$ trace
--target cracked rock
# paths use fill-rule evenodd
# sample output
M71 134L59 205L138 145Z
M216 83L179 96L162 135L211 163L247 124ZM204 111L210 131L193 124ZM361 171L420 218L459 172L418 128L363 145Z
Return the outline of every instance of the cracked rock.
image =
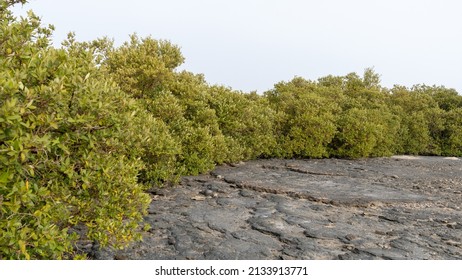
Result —
M143 234L143 241L132 244L123 250L104 249L84 243L78 245L96 259L310 259L462 259L462 214L460 210L462 203L462 161L440 157L420 157L398 156L396 157L353 160L333 159L283 160L278 159L249 161L245 163L219 166L209 174L184 177L179 185L159 190L150 189L153 199L144 222L150 225L151 229Z

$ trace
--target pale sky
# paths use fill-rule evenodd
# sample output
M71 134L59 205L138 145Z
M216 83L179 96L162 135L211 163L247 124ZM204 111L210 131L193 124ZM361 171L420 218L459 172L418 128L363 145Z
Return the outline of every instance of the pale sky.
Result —
M26 6L14 8L17 15L31 9L42 18L43 22L55 25L54 41L58 46L69 31L75 31L78 40L90 40L105 36L113 38L117 45L128 39L128 35L135 32L141 36L151 36L156 39L166 39L179 46L187 61L181 68L197 73L203 73L209 83L229 86L237 90L262 92L272 88L275 83L298 76L313 80L326 75L344 75L351 72L361 74L365 68L372 67L380 74L384 86L391 87L395 84L410 86L414 84L441 85L455 89L462 95L462 1L458 0L305 0L226 0L150 0L31 0Z

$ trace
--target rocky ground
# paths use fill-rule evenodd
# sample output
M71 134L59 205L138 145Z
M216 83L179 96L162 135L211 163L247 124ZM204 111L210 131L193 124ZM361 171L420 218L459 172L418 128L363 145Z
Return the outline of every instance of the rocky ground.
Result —
M96 259L462 259L462 160L455 158L395 156L397 157L356 160L326 159L310 160L258 160L234 165L217 167L211 174L183 178L177 187L152 190L152 203L145 221L153 227L144 234L144 240L122 251L92 249L91 256Z

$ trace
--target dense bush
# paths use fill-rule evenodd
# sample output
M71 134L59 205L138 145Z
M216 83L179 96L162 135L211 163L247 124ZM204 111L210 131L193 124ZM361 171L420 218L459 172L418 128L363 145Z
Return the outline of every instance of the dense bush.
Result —
M396 86L392 89L389 101L389 105L392 111L401 118L401 124L399 135L396 140L400 146L398 152L412 154L437 155L456 155L460 154L460 150L455 143L461 140L460 136L457 131L457 117L460 112L461 105L460 101L462 97L456 94L454 90L445 89L444 87L431 87L418 85L410 89L400 86Z
M388 156L394 153L394 138L397 127L397 123L391 114L385 110L375 109L351 108L341 114L337 124L338 128L338 132L335 136L331 144L332 150L331 152L333 156L352 158L375 156Z
M15 19L7 8L24 0L2 0L0 7L0 202L0 259L52 259L80 257L76 239L88 239L103 245L121 246L139 237L139 228L150 199L144 190L156 186L160 187L177 181L180 176L207 172L217 164L267 157L301 158L387 156L398 153L455 156L462 156L462 98L456 91L442 87L418 85L411 88L396 86L389 90L381 86L379 75L367 68L362 76L352 73L342 76L328 76L312 81L297 77L290 81L278 83L263 95L239 92L226 87L209 85L203 75L177 70L184 60L179 48L169 42L131 35L130 41L117 48L109 39L99 39L92 42L77 42L71 34L60 49L52 47L49 40L53 27L42 27L38 18L32 13L25 19Z
M336 132L336 122L337 116L340 111L340 107L327 96L329 93L324 92L317 84L300 78L296 78L287 84L283 82L275 85L275 89L266 93L266 95L277 115L275 120L277 145L273 155L287 158L296 157L325 157L329 156L327 144L331 142Z
M11 16L6 3L2 2L0 32L0 167L0 258L26 259L31 258L57 258L72 257L74 235L70 234L70 227L84 225L88 231L81 237L91 239L102 244L121 244L138 236L136 229L149 202L149 198L137 182L139 172L143 167L143 162L138 159L140 152L137 147L153 140L154 135L143 135L142 124L150 131L155 130L157 123L146 118L136 101L131 99L123 92L94 65L92 52L74 52L71 42L67 48L57 49L50 47L48 38L52 29L40 27L40 20L31 13L28 18L17 21Z
M339 117L337 126L339 129L330 146L332 155L336 156L352 158L374 156L388 156L394 154L397 149L396 139L400 126L400 116L393 113L387 104L389 97L388 91L380 86L380 80L377 74L371 69L366 69L362 78L355 74L349 74L344 77L344 97L339 105L342 107L342 113Z
M132 35L131 41L118 48L109 47L103 52L107 55L102 65L119 85L133 96L140 99L150 113L167 124L170 132L180 147L176 159L175 174L179 175L190 174L196 174L210 170L217 164L248 159L270 154L274 143L272 123L273 112L266 104L262 97L235 92L227 88L208 85L202 75L196 75L186 71L176 72L175 68L179 66L183 60L178 47L164 41L158 41L151 38L140 39Z
M298 77L289 82L276 84L274 89L265 94L271 105L277 113L275 134L279 143L274 150L274 156L291 157L327 157L331 156L352 158L372 156L384 156L393 154L396 149L395 139L399 131L400 118L392 113L387 105L388 93L380 87L378 77L373 71L367 68L362 78L353 73L342 77L329 76L321 78L317 81L309 81Z
M176 72L175 70L184 60L178 48L166 41L160 41L150 38L139 39L136 35L132 35L130 41L117 48L113 47L109 44L100 44L105 48L101 51L104 55L103 64L103 70L117 82L119 86L133 97L137 98L144 107L156 119L167 124L168 131L177 146L169 145L170 149L163 151L171 157L164 163L166 167L163 172L156 172L155 168L162 168L162 166L151 166L152 170L146 173L144 181L156 181L154 182L173 180L179 175L190 174L197 174L211 169L215 164L224 162L227 151L224 137L220 130L214 110L208 106L208 87L202 76L186 72ZM159 174L166 175L159 178Z
M444 128L442 132L443 136L441 140L442 150L442 154L446 156L462 156L462 107L452 109L444 113Z
M222 87L215 86L210 88L209 105L214 110L220 129L225 137L227 144L228 154L225 160L229 162L250 159L258 157L265 157L270 156L275 145L274 130L273 124L275 113L269 106L267 101L263 98L255 94L245 94Z

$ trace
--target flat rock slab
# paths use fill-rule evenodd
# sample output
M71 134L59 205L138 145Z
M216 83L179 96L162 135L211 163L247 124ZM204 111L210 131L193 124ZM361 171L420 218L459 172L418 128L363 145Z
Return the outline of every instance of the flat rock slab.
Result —
M95 245L89 252L94 259L462 259L462 161L456 158L397 156L396 157L355 160L327 159L299 160L257 160L238 164L219 166L209 174L182 178L181 183L175 187L151 190L152 202L145 220L153 228L143 233L144 239L123 250L99 249Z
M414 193L405 189L389 187L387 180L399 179L398 175L390 174L382 176L381 181L375 181L371 182L368 170L364 167L360 167L358 163L348 162L346 166L339 166L339 161L288 161L274 161L256 161L231 169L221 166L211 173L217 177L223 178L225 182L242 189L248 189L263 192L283 195L336 205L359 206L365 206L375 203L410 202L422 202L432 199L428 196ZM327 168L326 163L336 165Z

